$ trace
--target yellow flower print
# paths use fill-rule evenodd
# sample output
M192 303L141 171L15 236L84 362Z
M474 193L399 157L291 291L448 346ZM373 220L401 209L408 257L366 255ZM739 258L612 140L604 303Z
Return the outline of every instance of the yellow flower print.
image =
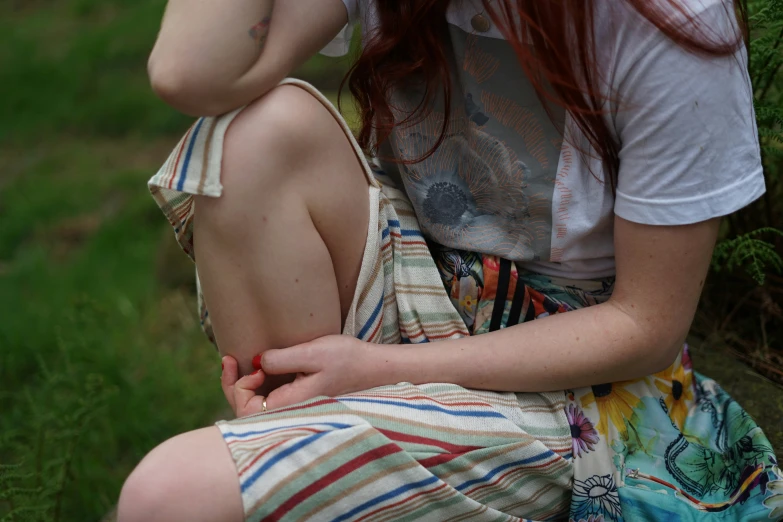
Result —
M670 416L680 430L682 430L689 411L689 405L693 400L693 374L685 369L679 359L673 365L661 372L654 374L655 381L655 385L664 395L664 400Z
M474 312L473 311L473 306L478 302L474 299L472 295L468 294L461 299L460 303L463 309L470 313Z
M624 382L598 385L592 387L592 393L583 396L581 400L583 408L587 408L595 402L599 413L599 419L595 427L602 435L608 435L608 420L610 420L616 429L623 436L626 431L624 419L630 419L634 409L640 401L638 397L623 387L638 381L629 381Z

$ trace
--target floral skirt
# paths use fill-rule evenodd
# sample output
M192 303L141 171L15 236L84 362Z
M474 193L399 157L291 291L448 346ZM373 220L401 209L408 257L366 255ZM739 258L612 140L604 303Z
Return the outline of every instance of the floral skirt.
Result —
M574 521L666 520L783 520L783 478L772 448L759 426L716 382L694 372L687 345L672 366L661 372L639 379L567 390L566 414L571 429L574 472L570 519ZM512 263L493 257L429 244L451 301L474 335L604 302L612 294L613 280L567 281L519 270Z

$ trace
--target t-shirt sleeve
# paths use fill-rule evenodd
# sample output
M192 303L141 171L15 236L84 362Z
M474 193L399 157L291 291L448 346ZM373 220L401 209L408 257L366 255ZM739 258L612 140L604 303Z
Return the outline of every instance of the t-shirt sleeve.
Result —
M329 44L320 51L321 54L334 57L343 56L349 52L355 24L359 18L360 0L342 0L346 8L348 15L348 23Z
M630 221L656 225L684 225L730 214L759 198L765 189L745 48L728 57L708 57L686 51L644 21L636 20L636 29L626 30L626 37L618 42L614 86L619 99L618 109L613 114L614 124L621 146L615 214ZM700 20L721 33L734 30L735 25L721 4L717 3L700 13Z

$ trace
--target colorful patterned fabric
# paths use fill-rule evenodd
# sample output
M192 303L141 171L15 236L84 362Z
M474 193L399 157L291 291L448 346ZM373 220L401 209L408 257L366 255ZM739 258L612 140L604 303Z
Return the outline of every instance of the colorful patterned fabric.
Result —
M294 406L218 424L235 461L247 520L386 521L398 520L467 521L567 520L597 522L633 520L770 520L783 513L783 481L770 445L755 422L712 381L693 373L686 349L670 369L642 379L561 392L513 394L465 389L452 384L399 384L334 398L321 397ZM357 151L368 177L371 219L357 291L343 331L373 344L422 343L477 334L603 302L612 294L613 280L568 281L517 270L510 261L426 244L409 201L384 174L365 162L345 123L327 101L306 83L288 80L315 95L337 118ZM184 249L192 257L193 194L220 197L220 170L223 134L236 113L198 120L149 185ZM202 319L207 335L211 335L209 315L202 302Z
M672 365L663 371L637 380L599 385L566 391L568 401L566 412L571 432L574 469L574 485L570 516L573 521L700 520L783 520L783 478L772 447L757 424L716 382L694 372L687 345ZM613 292L613 280L571 281L518 270L513 264L507 263L509 285L502 293L500 327L541 318L604 302ZM479 293L474 335L490 332L504 262L493 256L483 256L480 270L471 255L471 277L484 283ZM453 265L455 252L441 247L433 250L438 267L444 266L443 257ZM451 271L440 269L444 281L453 278Z
M572 474L570 437L563 413L565 398L561 392L555 401L541 394L520 403L515 395L476 391L448 384L410 385L405 383L336 398L320 398L287 408L218 424L237 465L244 504L249 520L377 521L422 520L440 522L448 520L477 521L544 520L562 518L568 513Z

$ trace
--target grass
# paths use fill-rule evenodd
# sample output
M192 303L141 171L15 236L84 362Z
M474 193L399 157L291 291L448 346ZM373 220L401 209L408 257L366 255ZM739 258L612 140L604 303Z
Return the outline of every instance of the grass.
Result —
M86 383L100 384L93 392L102 395L101 412L87 425L77 425L82 433L73 453L70 476L64 485L62 520L95 520L114 503L124 477L146 451L170 435L210 423L224 405L218 385L219 361L214 349L201 337L188 286L168 285L156 270L156 262L167 241L158 211L145 193L144 184L150 168L115 166L120 148L115 144L89 140L63 142L32 160L20 157L8 162L25 172L3 188L3 227L0 231L0 259L4 259L0 283L0 345L0 434L14 434L0 450L0 463L15 462L43 452L43 468L50 459L60 458L57 430L74 428L65 417L80 406ZM138 152L146 152L143 143L124 142ZM40 438L52 441L40 449L34 443ZM60 473L56 465L49 472Z
M226 411L218 385L219 365L217 354L201 334L194 311L191 264L180 253L164 220L145 189L145 182L164 159L190 121L157 101L147 86L145 63L166 1L162 0L8 0L0 6L0 187L0 520L98 520L114 505L125 476L148 450L171 435L209 424ZM335 89L346 63L317 57L300 70L299 74L326 89Z
M144 186L191 120L164 106L149 90L144 67L165 5L165 0L11 0L0 7L0 174L0 520L99 520L115 503L123 480L143 455L155 445L177 433L207 425L227 412L219 385L220 359L199 330L192 284L193 267L177 247L168 226ZM321 57L302 68L301 75L332 88L345 66Z

